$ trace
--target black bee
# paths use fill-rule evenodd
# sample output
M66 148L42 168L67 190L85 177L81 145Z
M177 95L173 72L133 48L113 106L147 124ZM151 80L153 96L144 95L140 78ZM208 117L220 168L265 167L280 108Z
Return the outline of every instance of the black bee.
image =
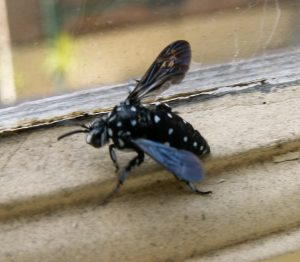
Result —
M141 99L160 91L170 86L170 84L180 82L189 68L191 57L191 53L190 44L186 41L182 40L178 40L165 47L145 74L125 100L118 105L114 107L110 113L100 118L97 118L88 125L80 125L83 129L72 131L62 135L58 139L77 133L87 133L86 138L86 142L94 147L99 148L106 144L112 139L112 143L109 147L110 156L117 170L119 169L115 149L129 149L133 150L138 154L119 172L118 179L118 183L110 196L120 188L132 168L141 164L144 160L144 152L151 157L172 173L179 180L184 181L193 192L201 194L208 194L212 191L201 191L195 187L194 183L198 182L203 179L204 173L197 155L206 155L210 153L210 148L208 144L201 134L174 112L171 109L167 104L163 103L156 105L150 105L146 106L141 103Z

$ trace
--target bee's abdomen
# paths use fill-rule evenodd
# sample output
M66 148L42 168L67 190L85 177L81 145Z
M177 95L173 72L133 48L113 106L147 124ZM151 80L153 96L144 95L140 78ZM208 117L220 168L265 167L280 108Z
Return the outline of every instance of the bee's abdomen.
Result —
M192 144L190 142L188 146L190 151L192 151L198 155L202 155L209 154L210 152L210 148L207 142L203 137L197 130L193 129L193 133L191 137Z
M148 129L147 138L158 142L166 144L179 149L184 149L192 152L198 155L205 155L210 153L210 148L208 144L201 134L196 130L192 126L192 125L185 121L180 117L176 114L170 111L152 110L151 112L151 116L153 123L152 127Z

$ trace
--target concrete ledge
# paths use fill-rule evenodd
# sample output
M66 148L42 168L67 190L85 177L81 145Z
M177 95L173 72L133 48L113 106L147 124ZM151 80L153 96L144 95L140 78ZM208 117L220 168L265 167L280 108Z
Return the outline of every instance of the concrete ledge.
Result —
M251 261L261 261L263 258L265 262L284 262L282 261L294 262L299 261L300 249L300 228L292 228L294 229L274 233L264 237L236 245L231 246L215 251L209 253L199 257L195 257L187 260L189 262L221 262L244 261L244 262Z
M292 161L274 165L267 163L221 173L214 177L209 177L206 182L206 186L214 190L214 194L210 197L201 197L190 194L180 188L176 182L164 183L158 181L138 188L132 192L124 193L105 207L90 205L75 206L48 214L8 221L1 224L1 245L0 260L5 260L11 256L17 261L100 261L134 261L158 261L173 260L177 261L228 246L254 239L270 233L288 229L300 224L299 190L300 184L298 177L299 169L299 161Z
M74 136L60 142L56 141L57 136L71 128L63 127L44 128L2 136L0 143L2 157L0 161L0 231L1 242L0 261L13 257L13 261L83 261L117 261L135 261L180 260L279 231L300 225L300 181L298 176L300 169L299 160L277 163L271 162L272 156L300 150L300 120L299 115L300 93L298 85L265 93L258 92L229 95L199 103L194 99L175 108L186 120L190 122L209 140L213 154L204 162L208 178L198 187L213 190L214 194L210 197L200 197L190 193L156 164L149 159L128 179L120 194L104 207L97 205L98 201L111 190L115 182L114 168L109 158L107 147L98 151L86 145L82 136ZM128 154L119 154L124 164L129 158Z

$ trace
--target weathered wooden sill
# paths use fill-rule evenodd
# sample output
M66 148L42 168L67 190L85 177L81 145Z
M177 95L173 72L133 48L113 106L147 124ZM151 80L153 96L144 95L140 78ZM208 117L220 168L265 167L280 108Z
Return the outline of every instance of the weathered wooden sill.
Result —
M226 261L226 257L234 258L238 250L244 250L244 261L252 261L295 250L300 248L300 180L298 175L300 171L299 155L300 141L300 90L298 84L300 77L298 50L292 52L268 56L258 59L191 72L184 83L168 93L166 98L185 119L193 124L209 140L213 155L204 161L207 179L198 187L215 192L211 197L201 197L192 194L178 183L173 177L149 159L130 176L120 193L106 206L99 206L98 202L111 190L115 182L114 168L109 158L107 147L97 151L85 144L83 137L79 135L57 142L56 137L72 128L63 124L60 120L107 111L112 106L123 98L127 92L126 86L87 91L22 104L15 107L0 110L1 149L0 172L0 235L1 239L0 260L28 261L146 261L195 259L205 261L213 258L217 261ZM270 244L279 232L285 235L285 231L293 233L281 239L292 239L293 244L279 250ZM260 240L267 247L252 257L254 248ZM287 155L278 164L273 161L275 155ZM120 153L120 158L124 164L129 154ZM33 130L31 126L41 126ZM293 152L292 157L285 154Z
M276 87L300 84L300 50L296 49L291 51L268 55L244 61L238 61L189 72L181 84L174 86L165 92L161 100L178 100L194 96L198 96L202 97L209 94L212 97L241 91L250 92L256 89L266 92ZM112 107L121 101L127 96L128 91L134 82L115 86L90 89L74 93L49 98L41 100L28 102L12 107L0 109L0 133L20 129L29 128L35 126L43 126L63 120L70 119L81 116L89 116L98 114L109 111Z

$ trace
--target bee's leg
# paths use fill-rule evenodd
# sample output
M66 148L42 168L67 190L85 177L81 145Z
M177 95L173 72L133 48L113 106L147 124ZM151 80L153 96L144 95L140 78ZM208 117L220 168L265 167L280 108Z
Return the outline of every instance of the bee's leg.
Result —
M196 187L193 183L186 181L186 183L189 188L190 189L195 193L203 195L212 194L212 191L201 191L198 189Z
M132 168L133 168L140 165L144 160L144 152L139 150L137 153L138 155L131 160L129 162L125 168L120 172L118 183L123 184L128 175Z
M114 144L110 144L112 145L109 145L109 151L110 157L116 169L117 172L119 170L119 166L117 161L116 150L115 151L116 147Z
M117 193L124 182L129 174L129 173L131 170L133 168L140 165L144 160L144 155L143 151L137 150L139 151L136 151L138 155L131 160L129 162L125 168L120 172L118 179L118 181L115 187L111 193L107 196L106 196L102 202L102 204L106 204L111 197L116 193Z

